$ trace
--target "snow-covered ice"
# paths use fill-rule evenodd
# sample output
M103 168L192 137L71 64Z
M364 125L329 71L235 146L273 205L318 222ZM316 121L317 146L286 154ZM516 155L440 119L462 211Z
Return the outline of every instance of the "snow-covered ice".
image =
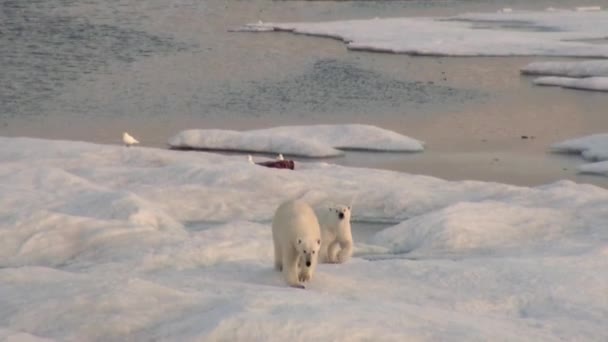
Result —
M608 337L605 322L608 312L608 189L564 181L533 188L470 181L450 182L434 178L379 170L350 168L324 163L302 163L294 172L251 165L243 156L227 156L203 152L189 152L19 138L0 138L0 338L35 340L78 341L133 340L209 341L362 340L394 341L413 340L508 340L529 341L570 340L605 341ZM354 259L342 265L321 264L307 290L290 289L273 269L270 221L278 203L297 196L316 206L327 201L346 202L355 197L353 225L361 221L402 222L363 239L356 233Z
M554 152L563 153L581 154L586 160L593 161L593 163L584 164L578 167L580 172L597 174L608 175L608 134L604 133L605 134L595 134L577 138L569 139L552 145L551 148Z
M500 11L496 13L471 13L448 17L389 18L321 22L275 23L270 22L247 24L239 29L243 31L266 31L270 29L338 39L344 41L349 49L411 54L417 55L468 56L528 56L532 55L586 57L608 57L608 46L604 44L593 44L585 40L604 39L608 30L608 11L597 10L591 11L574 10L536 11Z
M339 149L350 149L401 152L418 152L424 149L423 142L391 131L374 126L357 124L337 125L282 126L264 129L245 131L233 131L209 129L200 129L182 131L169 140L169 145L174 148L186 148L245 151L275 153L311 157L326 157L339 155L343 153Z

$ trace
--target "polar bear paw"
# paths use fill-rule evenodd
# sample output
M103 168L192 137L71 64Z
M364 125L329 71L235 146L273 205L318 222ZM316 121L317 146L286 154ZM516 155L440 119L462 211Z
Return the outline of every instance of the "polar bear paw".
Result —
M300 282L306 282L311 281L313 276L311 271L309 270L303 270L299 273L299 277L298 278Z

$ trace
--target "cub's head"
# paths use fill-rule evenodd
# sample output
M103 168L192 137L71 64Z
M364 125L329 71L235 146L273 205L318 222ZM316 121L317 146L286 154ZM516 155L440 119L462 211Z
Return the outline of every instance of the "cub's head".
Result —
M318 256L321 243L320 238L310 239L298 238L296 246L300 259L306 267L311 267L311 265L317 261Z
M331 214L331 217L335 219L337 223L349 223L351 218L351 208L350 206L342 205L336 205L328 208Z

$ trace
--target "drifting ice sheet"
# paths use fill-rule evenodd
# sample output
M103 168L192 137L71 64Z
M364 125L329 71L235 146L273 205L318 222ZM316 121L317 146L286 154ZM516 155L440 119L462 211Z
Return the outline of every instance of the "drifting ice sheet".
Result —
M600 44L593 44L583 41L590 39L604 39L608 30L608 11L570 11L556 10L543 12L519 11L492 13L477 13L438 18L395 18L306 23L262 23L245 25L241 30L246 31L259 31L271 29L324 37L331 37L344 41L349 49L412 54L418 55L469 56L528 56L532 55L590 57L608 57L608 46Z

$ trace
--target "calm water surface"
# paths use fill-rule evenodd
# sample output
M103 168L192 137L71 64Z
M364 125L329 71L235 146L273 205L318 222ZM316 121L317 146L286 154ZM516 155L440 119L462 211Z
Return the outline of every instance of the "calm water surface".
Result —
M375 124L427 141L427 150L423 155L355 154L334 161L348 165L377 167L435 175L450 179L472 178L526 184L537 184L562 178L581 180L573 171L580 159L546 156L546 146L556 140L608 129L608 117L601 111L608 106L606 95L534 87L516 71L535 58L433 58L346 51L343 44L334 40L279 33L237 33L229 30L250 21L314 21L370 17L450 15L470 11L494 11L504 7L542 9L551 6L575 7L577 1L440 1L362 1L342 2L320 1L196 1L76 0L0 1L0 135L79 140L119 144L121 131L128 130L147 146L164 146L168 138L184 128L221 128L240 129L266 127L274 125L353 122ZM535 158L541 164L528 177L516 169ZM533 134L537 139L522 144L518 137ZM603 186L603 178L592 177L587 180ZM488 164L496 158L504 162L498 167ZM457 172L445 172L456 165Z

